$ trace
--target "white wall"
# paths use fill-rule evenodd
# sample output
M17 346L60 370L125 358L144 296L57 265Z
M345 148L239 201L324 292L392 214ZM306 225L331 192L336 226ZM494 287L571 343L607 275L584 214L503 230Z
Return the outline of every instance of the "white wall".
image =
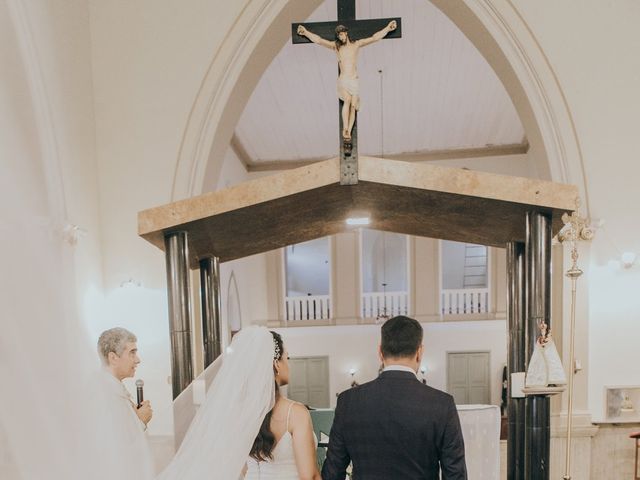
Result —
M330 287L330 272L331 262L330 241L329 237L324 237L287 247L284 251L286 266L287 296L324 295L329 295Z
M223 159L217 186L216 190L221 190L238 184L248 180L248 174L243 164L232 148L229 148L226 153Z
M266 264L266 254L261 254L227 262L220 265L221 280L222 315L225 320L230 307L229 300L230 293L228 289L232 288L231 295L236 295L229 280L233 274L237 288L237 302L232 302L231 308L238 308L232 313L241 321L242 325L259 324L267 323L267 290L265 286L267 281ZM218 183L218 189L227 188L246 181L248 176L246 171L240 160L233 150L229 147L223 160Z
M359 384L374 379L377 375L380 364L377 354L377 350L380 340L380 325L354 325L352 326L332 326L276 329L282 336L291 357L302 356L329 356L330 406L335 407L336 395L350 386L352 380L349 372L353 367L357 372L354 377ZM446 390L446 352L479 351L490 351L490 363L491 402L496 405L500 405L502 374L502 369L506 361L506 322L502 320L489 321L450 322L438 323L423 323L424 333L424 357L423 362L427 367L426 378L429 385L442 390Z
M66 225L78 227L77 243L74 248L75 294L81 316L91 334L99 327L100 317L96 317L96 304L103 305L102 280L101 232L99 209L98 174L95 150L95 129L91 62L89 12L85 0L44 1L3 3L0 15L2 38L2 80L0 96L3 107L0 111L2 158L1 192L8 197L0 203L11 216L30 222L35 214L48 218L58 231ZM83 332L78 332L77 341L87 342Z
M637 360L638 350L638 339L640 339L640 273L640 265L636 265L628 270L620 267L615 261L602 263L596 259L590 268L589 289L580 291L583 301L588 295L589 301L589 407L594 421L602 420L605 414L604 395L605 386L623 385L640 386L640 371ZM604 259L614 257L606 248L602 255ZM596 240L594 247L602 249L603 240Z
M588 202L590 218L605 220L604 227L596 232L590 255L580 261L589 263L588 287L578 292L579 302L589 302L583 311L588 317L589 366L584 374L588 375L589 410L595 419L601 418L603 412L602 401L604 386L612 383L640 385L640 372L634 359L637 355L637 340L640 336L640 298L637 294L640 283L640 269L638 265L624 271L608 265L609 261L618 259L622 251L640 252L640 216L638 212L640 167L638 152L638 115L640 111L640 55L640 32L637 27L640 20L640 3L630 0L611 2L573 0L566 2L517 0L515 4L537 38L556 74L574 121L574 127L581 147L589 197Z
M137 211L170 202L177 160L186 124L203 77L210 60L224 38L225 26L234 19L228 12L241 7L234 2L191 1L188 6L174 2L160 3L151 0L138 2L109 2L90 0L92 65L95 97L96 136L97 158L99 164L105 288L114 288L132 275L151 288L165 288L163 254L137 236ZM223 158L213 160L221 165Z
M0 158L2 169L0 177L0 191L2 198L0 205L0 216L5 221L16 221L23 215L34 215L47 216L49 208L45 180L40 159L41 147L38 142L32 140L38 138L36 116L29 89L29 77L23 62L18 35L14 28L7 2L0 4L0 62L3 66L2 88L0 88ZM20 211L15 206L21 206Z
M462 289L464 282L465 250L466 243L443 241L441 243L441 258L440 262L442 271L442 289Z
M407 280L408 276L407 267L407 235L366 229L362 229L361 234L361 245L362 293L383 292L382 283L386 283L386 292L401 291L407 291Z
M2 82L0 86L3 107L0 111L1 130L6 137L3 141L3 155L2 190L13 197L4 204L19 216L26 217L33 204L45 191L34 192L26 183L44 181L49 191L47 201L51 210L39 212L45 215L52 214L53 221L78 226L82 234L75 250L77 298L82 308L85 296L101 287L100 221L98 208L97 169L95 154L95 133L88 10L85 0L12 2L3 3L1 18L3 23L2 62ZM29 177L34 171L28 171L29 165L39 165L44 173L44 178ZM3 163L16 161L15 165L5 167Z

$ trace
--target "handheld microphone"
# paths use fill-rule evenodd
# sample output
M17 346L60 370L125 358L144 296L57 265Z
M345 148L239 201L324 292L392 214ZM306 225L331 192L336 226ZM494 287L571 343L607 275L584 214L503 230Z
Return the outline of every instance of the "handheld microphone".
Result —
M141 379L137 379L135 383L136 387L137 399L137 406L139 409L144 399L143 396L143 391L144 381Z

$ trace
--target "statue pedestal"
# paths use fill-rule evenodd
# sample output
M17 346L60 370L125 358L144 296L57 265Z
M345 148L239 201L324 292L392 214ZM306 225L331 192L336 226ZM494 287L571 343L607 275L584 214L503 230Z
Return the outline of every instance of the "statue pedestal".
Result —
M563 392L566 390L566 386L556 386L552 387L548 386L546 387L526 387L522 389L523 393L528 396L538 395L545 396L550 396L558 394Z

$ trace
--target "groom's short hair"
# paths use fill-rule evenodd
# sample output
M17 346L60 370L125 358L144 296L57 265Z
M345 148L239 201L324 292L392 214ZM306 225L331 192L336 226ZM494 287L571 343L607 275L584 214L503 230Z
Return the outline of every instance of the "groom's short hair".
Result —
M381 331L381 351L383 356L387 358L399 358L414 356L422 343L423 335L423 329L419 322L414 319L404 316L396 316L386 321L383 325Z

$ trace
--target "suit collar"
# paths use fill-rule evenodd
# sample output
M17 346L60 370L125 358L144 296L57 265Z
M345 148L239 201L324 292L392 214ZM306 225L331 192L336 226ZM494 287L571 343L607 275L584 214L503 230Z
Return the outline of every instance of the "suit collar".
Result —
M407 366L401 365L390 365L386 367L385 367L383 371L404 371L417 375L417 374L414 370Z
M416 374L411 371L403 370L385 370L380 373L378 378L385 379L389 378L402 379L410 379L417 380Z

